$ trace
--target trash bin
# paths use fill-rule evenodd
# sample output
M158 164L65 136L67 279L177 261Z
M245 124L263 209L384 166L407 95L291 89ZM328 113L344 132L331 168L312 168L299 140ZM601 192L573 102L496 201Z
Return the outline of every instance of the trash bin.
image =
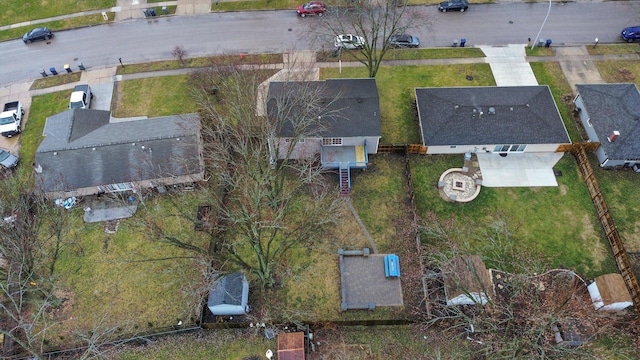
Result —
M545 47L548 48L549 48L552 43L552 40L551 39L547 39L545 43Z
M466 42L466 38L461 38L460 41L460 47L464 47Z
M82 62L78 62L77 65L80 70L86 70L86 69L83 64Z
M543 39L539 39L538 44L539 48L540 47L544 46L544 41Z
M455 47L459 46L458 45L458 39L454 39L453 42L452 46Z
M150 8L149 10L149 14L153 17L157 16L156 15L155 10L154 8Z
M142 10L145 17L148 17L149 16L149 12L148 9L144 9Z
M50 67L50 69L49 69L52 75L56 75L58 74L55 68L56 67Z
M40 69L40 73L43 77L47 77L48 75L44 69Z
M165 16L166 14L167 16L168 12L167 6L162 6L162 11Z
M71 73L72 71L72 70L69 64L65 64L64 66L64 70L68 73Z

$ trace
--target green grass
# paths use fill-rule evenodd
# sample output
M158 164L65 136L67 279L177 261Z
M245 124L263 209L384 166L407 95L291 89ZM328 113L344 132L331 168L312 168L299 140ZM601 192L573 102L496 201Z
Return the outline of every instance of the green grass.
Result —
M552 56L556 55L552 47L548 48L537 46L532 49L531 48L530 46L525 46L526 56Z
M478 48L468 48L432 48L410 49L391 49L385 56L384 61L402 60L444 59L457 58L478 58L485 57L484 53ZM356 51L344 51L340 57L336 57L332 56L333 51L317 52L317 60L324 62L336 62L340 60L345 61L357 61L356 57L359 53Z
M50 341L64 343L74 341L73 331L89 331L102 321L104 326L118 325L121 329L119 334L129 334L147 331L172 325L181 320L187 324L191 321L182 292L191 285L202 281L194 260L187 258L191 253L153 241L142 224L148 219L162 222L166 230L189 233L194 242L206 242L202 235L195 232L191 223L174 214L175 210L166 197L157 196L149 199L139 206L135 217L121 220L116 234L111 235L104 232L104 223L83 223L81 219L83 210L80 206L72 210L77 221L72 225L70 240L56 266L60 281L58 287L68 294L68 301L72 304L66 313L58 314L60 322L49 332L57 336ZM182 195L180 201L191 204L194 212L197 204L203 201L198 191Z
M376 79L380 96L382 136L381 144L395 144L420 143L419 129L417 121L417 115L414 108L415 100L414 87L470 86L491 86L496 84L488 64L455 64L453 65L423 66L397 66L393 67L381 66ZM367 77L366 67L343 68L341 74L337 68L321 68L321 78L360 78ZM473 76L472 82L466 79L467 74Z
M220 55L208 57L188 58L183 59L182 65L178 60L167 60L143 63L135 64L125 64L125 66L118 66L117 75L131 74L155 71L172 70L184 68L196 68L217 65L231 65L254 64L277 64L283 62L282 54L232 54L230 55Z
M594 62L602 78L608 83L634 83L640 88L640 62L636 60L605 60L603 61L596 61Z
M550 259L553 267L564 267L576 270L581 276L590 277L616 271L616 267L610 254L608 245L604 239L585 185L578 173L575 161L570 155L565 155L554 168L561 171L563 176L557 178L559 187L521 188L494 188L482 187L479 197L467 204L450 203L440 198L437 187L438 177L446 170L453 167L461 167L463 159L461 155L439 156L414 156L411 161L417 209L420 215L425 216L429 212L435 212L442 221L456 219L478 237L480 230L487 229L495 218L500 217L507 221L514 231L513 236L519 247L540 252ZM469 241L472 247L478 247L481 236L477 239L458 239L462 241Z
M590 46L586 46L587 51L591 55L618 55L637 54L640 52L640 48L638 44L628 43L630 44L615 44L597 45L596 47Z
M3 11L0 14L0 26L4 25L15 24L26 21L46 18L73 13L76 13L89 10L108 9L115 6L117 0L85 0L81 1L71 0L61 0L47 1L43 0L35 1L13 0L2 0L2 7Z
M55 76L49 76L44 78L36 79L32 84L30 90L34 90L52 87L69 83L80 81L81 76L81 72L75 72L71 73L67 73Z
M50 41L55 42L55 32L57 31L94 25L98 25L112 22L114 18L115 13L111 12L107 12L109 21L104 20L101 14L97 14L75 17L68 19L58 20L39 24L30 26L19 27L6 30L0 31L0 41L16 39L22 39L23 34L36 27L48 27L52 29L54 33L54 38Z
M187 84L187 76L172 76L148 78L122 81L117 84L117 90L115 106L113 113L113 117L125 117L142 116L155 117L159 116L183 114L197 111L198 107L190 95L190 90ZM162 92L157 90L162 88Z

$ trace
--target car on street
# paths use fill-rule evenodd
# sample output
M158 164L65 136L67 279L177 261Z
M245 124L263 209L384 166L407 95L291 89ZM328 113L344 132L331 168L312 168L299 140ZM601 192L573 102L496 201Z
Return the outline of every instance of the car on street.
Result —
M45 40L50 40L54 35L50 28L44 27L39 28L35 28L28 32L24 34L22 38L24 43L30 43L34 41Z
M389 38L389 46L397 48L403 47L412 48L418 48L420 44L419 38L415 36L407 34L399 34L393 35Z
M324 3L319 1L312 1L299 6L298 5L297 12L298 16L302 17L311 16L323 16L326 11L326 7Z
M362 49L364 46L364 37L351 34L343 34L336 36L334 47L341 49Z
M624 40L628 42L631 42L640 40L640 26L634 26L632 27L628 27L622 30L621 35Z
M19 161L18 157L10 153L10 152L6 150L0 149L0 169L11 169L16 167Z
M441 12L454 11L458 11L463 12L468 9L468 1L466 0L447 0L449 1L444 1L439 4L438 8Z

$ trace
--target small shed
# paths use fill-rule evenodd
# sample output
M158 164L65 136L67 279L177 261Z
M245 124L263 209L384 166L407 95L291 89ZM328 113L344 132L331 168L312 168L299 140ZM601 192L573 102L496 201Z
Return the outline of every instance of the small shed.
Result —
M442 267L444 289L447 302L447 306L486 304L489 298L488 292L492 288L490 274L484 263L480 257L476 255L465 255L456 257Z
M632 299L624 282L623 276L617 273L613 273L611 274L606 274L595 278L593 282L587 287L594 306L596 310L613 311L621 311L628 307L633 305Z
M212 314L219 316L242 315L250 312L251 308L248 304L249 285L246 276L240 272L236 272L228 275L216 277L213 282L208 301L208 307Z

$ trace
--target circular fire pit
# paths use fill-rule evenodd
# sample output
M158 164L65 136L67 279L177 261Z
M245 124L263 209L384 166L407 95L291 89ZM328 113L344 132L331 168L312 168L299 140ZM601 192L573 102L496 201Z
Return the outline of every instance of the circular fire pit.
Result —
M461 168L453 168L447 170L440 176L438 184L440 194L446 201L465 203L471 201L477 197L481 188L481 181L480 181L467 171L465 171Z

